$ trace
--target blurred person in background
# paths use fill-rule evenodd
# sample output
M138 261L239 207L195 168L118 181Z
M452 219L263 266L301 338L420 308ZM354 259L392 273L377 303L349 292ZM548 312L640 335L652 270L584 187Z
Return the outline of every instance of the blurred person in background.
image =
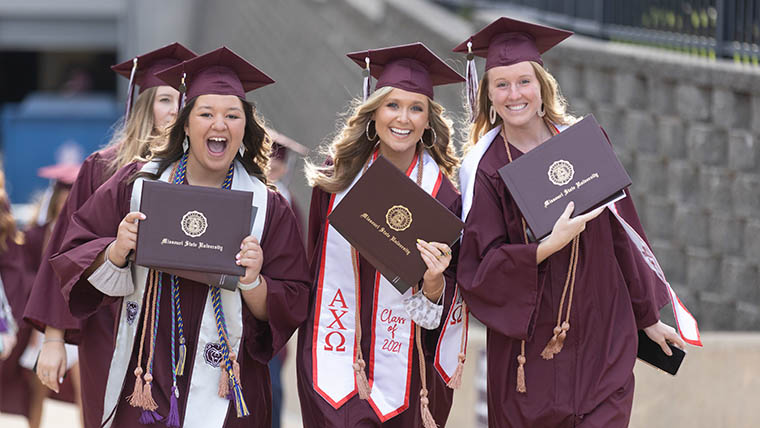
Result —
M337 136L322 152L326 159L324 165L307 164L307 179L313 188L307 241L314 281L308 319L299 330L296 368L303 423L305 427L433 427L437 424L445 425L452 402L452 391L435 371L433 361L441 328L441 313L448 313L455 284L455 257L447 244L419 241L417 247L427 268L422 282L402 295L329 224L328 216L370 164L381 155L452 212L459 216L460 197L451 180L459 163L451 139L451 121L445 116L444 108L433 100L433 85L457 83L465 80L420 42L408 45L352 53L348 56L365 70L364 98L354 101L350 114ZM405 303L413 296L423 311L408 313ZM372 314L391 311L394 320L387 325ZM376 90L369 96L370 75L377 79ZM426 319L424 311L439 315Z
M0 366L0 412L25 416L29 419L30 426L35 427L39 426L39 420L31 420L38 412L33 408L32 397L33 387L29 376L30 372L19 368L19 360L31 335L31 328L25 325L22 318L23 307L28 297L28 272L22 246L24 236L17 228L15 220L10 211L10 203L5 188L5 180L2 168L0 168L0 280L7 303L3 302L0 309L5 327L0 334L3 339Z
M8 250L9 240L13 245L17 244L21 237L17 231L15 221L10 212L8 198L5 189L5 183L4 174L0 164L0 362L7 359L13 351L17 340L16 337L18 330L18 326L13 311L11 307L2 281L8 265L14 261L13 257L7 257L4 253ZM0 390L0 411L3 411L3 395ZM2 369L0 369L0 382L2 381ZM5 385L0 383L1 386Z
M43 400L48 395L46 390L36 377L32 370L37 355L42 344L42 338L21 318L42 252L42 248L48 232L68 191L68 187L76 174L77 165L67 165L62 168L58 166L41 169L39 176L53 180L50 191L37 202L37 212L32 223L27 228L22 239L10 214L8 200L4 190L0 190L0 222L2 226L0 250L0 275L3 287L18 327L16 343L9 357L0 363L0 411L22 415L27 418L30 427L39 427L41 422ZM75 395L72 383L68 383L67 393L54 397L66 401L75 402ZM41 224L37 224L36 220L41 218Z
M61 215L51 234L39 267L24 315L26 321L45 333L45 344L37 362L37 374L41 382L53 391L59 391L59 382L66 367L67 355L64 341L78 344L82 388L83 416L85 428L100 427L103 404L101 398L105 391L105 380L98 376L99 368L107 368L109 360L102 355L112 352L113 325L119 309L117 305L101 309L83 320L73 318L61 293L61 282L49 263L50 256L58 252L72 215L109 178L119 169L132 161L149 157L151 148L164 144L166 130L176 118L180 99L179 92L154 76L157 72L191 58L196 57L194 53L177 42L141 55L112 67L118 74L129 79L126 114L123 121L114 133L107 147L90 155L83 163L69 196L62 208ZM132 106L133 86L139 87L139 94Z
M266 130L273 140L267 173L267 179L288 202L296 218L299 229L302 235L304 229L303 218L292 196L289 185L292 181L294 158L292 154L304 156L308 153L308 149L290 138L271 129ZM280 428L283 408L284 389L282 379L281 372L288 354L287 347L283 347L281 351L274 356L268 365L272 387L272 428Z

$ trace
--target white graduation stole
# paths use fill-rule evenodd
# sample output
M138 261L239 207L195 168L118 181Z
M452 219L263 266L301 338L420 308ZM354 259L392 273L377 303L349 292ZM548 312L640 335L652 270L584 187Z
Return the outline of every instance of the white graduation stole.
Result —
M193 362L193 368L185 371L185 376L192 375L190 382L183 426L187 428L213 426L223 426L230 400L218 396L217 390L221 370L207 363L204 354L207 344L215 344L219 342L211 299L207 298L205 304ZM121 396L125 378L133 374L127 372L133 350L139 319L134 319L135 307L138 318L141 311L149 269L130 262L135 288L132 294L123 298L114 351L108 375L102 420L103 427L108 428L112 426L114 414ZM253 206L257 207L256 217L251 228L251 235L261 241L264 226L266 222L268 191L266 185L254 177L250 176L241 163L235 160L231 189L253 192ZM230 347L239 355L243 329L242 318L242 299L237 289L233 291L222 289L220 293L228 331ZM132 192L130 210L139 211L144 178L140 178L135 181ZM158 161L153 161L143 166L142 172L157 172ZM162 173L159 181L168 182L172 170L171 166ZM156 364L169 364L169 361L157 361ZM168 413L169 409L158 409Z
M326 220L317 287L316 304L312 348L314 389L336 409L340 407L357 392L353 366L359 344L355 343L355 316L357 307L360 303L356 293L358 269L358 256L352 260L351 252L355 250ZM404 308L403 299L412 293L411 289L402 296L390 282L376 271L374 291L372 337L369 362L369 383L371 390L369 402L380 420L385 421L408 408L413 344L413 325ZM425 152L423 156L423 169L422 188L435 198L442 180L442 173L433 159ZM327 216L361 177L359 173L348 188L332 196L328 208ZM416 178L418 165L415 161L415 167L406 174Z
M652 251L645 241L636 231L619 213L614 201L606 206L614 215L621 224L637 250L637 254L643 258L647 265L655 274L658 279L668 292L677 325L677 328L684 341L695 346L702 346L700 335L698 328L697 321L680 300L666 279L664 273Z
M452 304L443 324L441 333L436 347L434 365L437 371L444 381L448 384L453 376L459 362L459 352L466 354L469 317L469 310L467 309L457 283L455 290Z

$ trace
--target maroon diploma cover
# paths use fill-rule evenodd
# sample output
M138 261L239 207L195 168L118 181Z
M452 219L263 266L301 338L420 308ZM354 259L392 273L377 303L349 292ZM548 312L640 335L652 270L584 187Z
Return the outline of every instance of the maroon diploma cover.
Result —
M235 257L244 238L249 235L255 213L252 201L253 194L249 192L185 185L175 185L162 182L144 181L139 210L147 216L139 225L135 259L137 264L214 286L235 290L238 278L245 274L245 268L235 264Z
M582 214L625 196L624 189L631 184L631 180L616 156L597 121L590 115L585 118L499 170L500 174L526 221L531 233L531 240L541 240L550 234L555 223L571 200L575 203L574 215Z
M420 281L427 269L416 247L417 238L430 242L440 242L452 245L457 241L464 226L460 219L403 173L382 156L377 158L329 216L330 224L384 276L402 293Z

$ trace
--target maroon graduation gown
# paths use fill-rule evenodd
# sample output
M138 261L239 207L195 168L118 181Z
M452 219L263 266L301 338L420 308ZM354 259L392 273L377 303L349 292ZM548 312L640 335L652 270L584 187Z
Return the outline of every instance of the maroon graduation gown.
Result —
M419 395L421 384L416 340L413 346L409 406L406 410L382 424L367 401L360 399L357 393L337 410L315 391L313 384L312 365L312 344L318 272L321 261L321 247L329 202L331 194L314 187L310 209L307 242L313 283L310 297L308 318L299 330L297 359L296 364L299 396L304 427L400 427L409 428L422 426ZM429 331L421 328L426 368L426 381L431 412L438 426L445 426L453 398L453 390L449 389L433 366L435 349L441 328ZM376 269L361 255L359 261L361 296L361 318L362 332L361 343L363 355L367 363L366 372L369 378L369 362L371 339L375 276ZM436 199L458 216L461 212L461 198L451 182L444 176ZM448 312L453 298L456 270L456 251L445 274L446 290L444 301L443 318Z
M26 349L32 330L22 319L24 305L28 297L30 281L23 248L15 243L11 239L6 239L7 250L0 252L0 276L3 282L4 290L18 327L17 336L17 343L8 359L0 362L0 412L28 416L31 390L28 383L28 370L21 368L18 363L19 358ZM9 206L0 206L0 210L9 210Z
M264 259L261 275L268 281L267 304L270 321L259 321L243 303L243 334L239 359L244 397L251 414L248 418L237 418L232 401L229 407L224 427L269 427L271 423L271 394L267 363L278 350L284 346L293 332L306 317L310 277L303 246L293 214L284 198L274 191L268 191L267 221L262 236ZM61 279L64 294L72 314L77 317L87 317L102 307L120 299L105 296L93 287L82 274L100 252L115 238L118 224L129 211L132 186L126 182L142 165L133 162L123 168L97 190L93 196L74 214L60 250L50 261ZM186 375L178 377L180 420L184 421L189 381L192 376L196 343L204 306L209 286L180 278L180 295L187 347ZM156 343L152 393L158 407L158 413L164 417L168 415L170 393L172 384L170 347L171 321L170 277L163 274L158 335L160 339ZM114 427L145 427L138 422L141 410L130 406L125 398L132 393L135 379L134 375L140 339L138 334L114 418ZM101 420L103 394L96 398L96 409L90 408L90 403L83 403L86 416ZM111 353L104 353L98 357L109 361L95 376L103 379L107 378ZM146 339L144 355L148 352L149 341ZM161 421L154 425L164 427L166 422ZM143 320L139 319L138 333ZM83 384L83 390L90 387Z
M70 314L68 306L61 293L61 285L58 277L54 272L49 262L50 257L59 250L71 217L105 180L105 171L109 163L113 161L118 151L118 145L114 145L89 155L83 163L50 236L48 244L41 259L24 315L25 320L40 331L44 331L45 327L49 326L64 330L67 342L74 343L79 343L80 321ZM112 318L105 317L102 321L110 325L114 323Z
M623 228L607 209L587 226L580 236L579 255L569 329L562 351L550 361L539 356L553 334L570 259L570 244L537 265L536 260L537 243L524 244L520 212L497 171L508 162L504 141L499 135L482 157L476 173L472 208L468 216L462 242L457 276L465 300L472 313L487 326L488 414L490 427L586 426L627 427L632 404L634 379L632 372L637 352L637 330L655 324L659 318L659 309L666 301L662 289L642 265ZM523 338L526 342L525 376L527 393L516 392L517 360ZM631 198L618 202L621 213L643 235ZM513 159L522 154L510 145Z
M112 343L116 316L119 310L118 302L103 308L88 317L81 319L72 316L62 294L60 278L54 272L49 260L60 248L72 216L106 180L106 170L117 154L119 145L112 145L87 157L83 163L51 234L34 281L23 318L30 324L42 332L47 325L65 330L65 341L78 344L79 362L81 384L88 386L81 389L82 399L89 411L84 411L84 427L89 428L96 428L101 426L102 400L106 385L106 380L101 373L107 373L110 360L102 357L113 352Z

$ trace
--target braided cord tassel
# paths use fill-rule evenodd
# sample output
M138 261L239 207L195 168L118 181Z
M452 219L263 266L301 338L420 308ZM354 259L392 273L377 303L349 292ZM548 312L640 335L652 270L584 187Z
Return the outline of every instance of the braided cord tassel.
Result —
M221 293L219 287L212 287L210 291L217 329L218 336L222 344L223 364L231 384L231 392L234 400L237 417L243 417L251 415L245 401L242 392L242 387L239 379L240 375L237 362L231 356L231 346L228 333L221 301ZM234 168L234 164L231 164L228 172L222 187L226 189L231 188Z
M174 340L174 336L175 322L178 334L179 340L178 360L174 360L174 356L172 355L173 372L175 376L175 388L176 386L176 376L183 376L187 351L186 346L186 342L184 334L184 326L180 302L179 289L177 284L178 278L172 274L171 279L173 304L172 327L172 340ZM172 180L173 184L182 184L185 180L188 152L185 152L177 166ZM174 350L174 344L172 344L172 353Z
M176 325L179 341L178 357L174 366L174 370L175 376L181 376L184 374L184 370L186 358L186 342L184 334L184 327L181 309L180 305L179 288L177 284L177 276L171 275L173 302L173 310L176 314L176 317L172 316L176 321ZM174 331L173 329L172 335L174 335ZM174 323L172 327L174 330Z
M159 408L152 395L152 386L153 378L152 374L155 360L154 355L158 329L160 301L162 286L162 274L156 271L157 283L155 293L153 296L153 308L151 316L151 338L150 349L146 366L146 373L144 377L143 396L143 411L139 419L139 423L147 425L152 424L163 419L156 411Z
M234 400L236 412L238 417L250 416L250 414L242 394L242 388L238 379L233 370L233 366L230 357L230 342L227 340L226 327L221 301L220 288L214 287L210 290L218 334L222 345L222 350L224 367L232 385L232 392Z

